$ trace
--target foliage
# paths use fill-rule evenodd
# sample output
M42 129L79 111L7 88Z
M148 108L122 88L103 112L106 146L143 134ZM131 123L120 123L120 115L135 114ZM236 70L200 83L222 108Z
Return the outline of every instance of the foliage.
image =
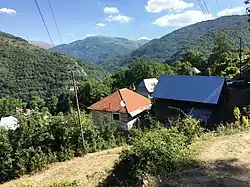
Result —
M138 86L138 85L143 79L148 78L158 78L162 74L173 74L173 70L172 69L169 65L158 63L148 59L144 58L136 58L132 61L134 62L128 66L128 68L116 73L111 77L113 80L112 86L113 90L119 89L125 87L133 89L133 88Z
M78 123L76 112L65 114L60 113L56 116L52 116L45 108L40 111L34 110L31 114L27 115L20 113L16 114L19 121L19 127L15 130L0 129L0 182L8 180L12 178L18 177L27 173L36 172L45 168L47 164L58 161L64 161L70 159L75 156L80 156L90 152L95 152L99 150L113 147L121 144L124 140L115 123L108 121L104 121L98 126L94 126L92 120L88 114L82 114L81 119L83 126L84 146L81 134L81 129Z
M12 147L9 141L8 136L8 132L4 129L0 127L0 181L2 181L8 179L10 177L10 173L12 166L12 159L11 155L12 151Z
M55 50L55 51L73 56L79 59L85 60L89 60L96 64L100 64L108 60L117 56L120 56L128 54L132 52L132 51L146 43L148 41L134 41L123 38L114 37L94 36L93 37L89 37L83 40L79 40L73 43L60 45L52 49Z
M187 116L183 118L180 118L172 122L171 123L172 126L176 126L180 132L184 133L184 134L188 139L189 142L195 138L201 136L204 131L204 130L201 126L199 121L195 119L194 120L191 116Z
M0 118L3 117L9 116L14 114L15 112L16 114L16 110L17 108L21 108L23 107L23 103L20 100L11 98L3 98L1 99L0 100Z
M9 97L20 98L28 102L30 95L35 95L44 99L48 93L54 93L53 95L60 94L62 90L68 89L68 87L72 85L72 79L70 71L74 69L77 80L90 79L99 80L106 76L106 71L99 67L88 62L85 62L53 52L48 51L31 45L26 41L7 34L0 34L0 78L1 76L0 85L0 98L5 97Z
M241 113L239 108L237 107L235 107L233 112L234 114L235 119L239 121L240 121L241 117Z
M119 163L117 163L113 171L107 179L103 185L104 186L139 186L140 179L148 174L155 175L159 175L163 174L167 172L175 171L179 169L186 164L189 160L189 153L186 141L186 136L175 128L166 129L166 128L155 130L151 130L145 133L137 139L135 139L131 146L128 146L122 153L120 157Z
M87 107L99 101L105 97L111 94L111 88L104 84L100 83L102 82L95 83L97 82L91 82L87 81L85 82L84 82L80 85L78 93L79 99L80 104L83 109L87 109Z
M199 50L206 57L211 53L214 47L214 43L219 32L223 32L234 41L233 44L234 46L238 45L239 37L242 37L246 44L250 42L248 27L248 23L246 22L247 16L243 15L244 16L229 16L223 17L213 20L202 22L185 27L179 29L168 34L164 36L159 39L152 40L143 46L136 50L132 52L132 57L148 57L153 60L161 62L169 61L169 63L172 63L179 59L183 55L190 49Z
M79 187L80 185L75 181L73 182L67 182L53 183L55 184L48 186L51 187Z
M173 64L187 57L190 51L194 51L193 56L199 57L195 59L190 59L186 61L189 62L195 67L205 73L203 74L208 74L207 70L210 65L206 60L210 55L215 47L216 43L217 37L221 33L225 33L232 42L232 46L238 48L239 44L239 38L241 37L244 43L249 47L250 40L247 19L246 15L242 15L238 16L228 16L202 22L178 29L158 39L152 40L139 48L135 50L129 55L120 59L111 60L105 63L105 67L110 67L105 70L118 70L122 67L125 67L132 62L132 59L136 57L145 57L158 62L162 63ZM199 62L199 68L196 63L198 58ZM237 71L234 67L233 72ZM194 55L194 54L198 54L198 56Z

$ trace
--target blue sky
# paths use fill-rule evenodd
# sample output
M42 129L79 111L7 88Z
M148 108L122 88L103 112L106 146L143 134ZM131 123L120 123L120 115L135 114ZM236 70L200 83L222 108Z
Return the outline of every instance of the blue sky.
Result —
M67 43L93 35L116 36L123 37L135 40L139 38L158 38L178 28L208 19L213 19L219 16L235 14L243 14L245 11L244 0L218 0L219 6L215 0L205 0L209 11L208 15L205 16L196 0L51 0L55 15L62 37L62 41L60 41L49 7L48 0L38 0L40 7L53 40L54 44ZM22 37L29 40L35 40L48 42L50 41L44 27L35 4L35 0L0 0L0 30L6 32Z

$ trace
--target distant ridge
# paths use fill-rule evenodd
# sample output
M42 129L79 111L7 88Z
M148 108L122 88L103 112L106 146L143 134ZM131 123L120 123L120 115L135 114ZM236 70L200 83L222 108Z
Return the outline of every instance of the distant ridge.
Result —
M118 56L128 55L129 54L134 50L140 47L149 41L145 40L139 40L135 41L120 37L95 36L91 36L86 38L82 40L78 40L74 42L67 44L59 45L54 48L53 49L58 52L61 53L70 55L79 59L86 60L90 60L94 63L96 64L100 64L108 60Z
M40 41L28 41L30 44L40 47L44 49L49 49L55 47L53 44Z

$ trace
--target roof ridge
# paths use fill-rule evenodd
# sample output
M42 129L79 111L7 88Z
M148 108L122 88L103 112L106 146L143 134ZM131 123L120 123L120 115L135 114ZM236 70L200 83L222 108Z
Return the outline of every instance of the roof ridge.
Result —
M129 113L127 108L126 101L124 101L124 99L122 95L121 91L127 89L125 88L118 90L118 92L121 98L121 100L125 102L125 106L124 107L127 113Z

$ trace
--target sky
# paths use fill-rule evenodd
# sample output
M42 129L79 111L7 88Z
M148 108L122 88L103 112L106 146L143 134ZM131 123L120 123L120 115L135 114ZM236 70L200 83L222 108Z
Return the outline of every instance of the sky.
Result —
M53 8L60 35L58 33L49 4L49 0L37 0L52 39L54 44L69 43L76 40L83 39L90 36L99 35L115 37L122 37L134 40L141 39L148 39L159 38L177 29L191 24L209 19L214 19L221 16L244 14L245 10L244 0L50 0ZM0 31L6 32L30 40L50 42L50 40L43 24L34 0L0 0ZM205 2L208 11L204 10L204 3L201 8L197 2Z

